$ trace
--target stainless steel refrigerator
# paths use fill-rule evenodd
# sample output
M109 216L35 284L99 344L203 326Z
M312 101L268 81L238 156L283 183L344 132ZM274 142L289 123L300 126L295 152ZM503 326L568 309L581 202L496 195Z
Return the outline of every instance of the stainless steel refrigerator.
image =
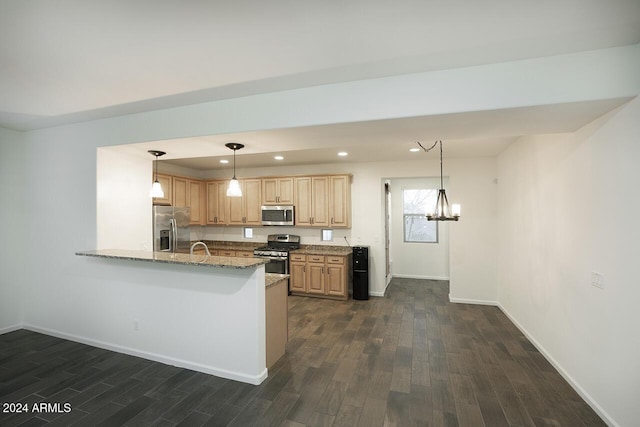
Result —
M176 253L188 253L190 246L190 208L184 207L158 206L153 206L153 245L154 251L160 251Z

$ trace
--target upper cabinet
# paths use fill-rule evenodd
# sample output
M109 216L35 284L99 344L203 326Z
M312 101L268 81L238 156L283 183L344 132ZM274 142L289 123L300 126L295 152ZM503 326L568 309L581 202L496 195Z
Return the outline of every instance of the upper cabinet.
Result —
M294 204L294 178L290 177L286 177L282 178L262 178L262 204L267 205L290 205Z
M243 196L238 198L225 196L229 180L205 181L183 177L158 174L158 178L165 193L165 198L153 198L154 205L168 205L191 208L191 225L262 225L261 205L293 205L295 209L295 225L303 227L328 227L335 228L351 226L351 198L350 193L351 175L329 175L239 179Z
M332 227L350 227L351 212L350 181L350 175L341 175L339 176L330 176L329 189L329 225Z
M153 198L152 201L153 205L172 205L173 190L172 181L172 177L168 175L157 174L157 178L161 185L162 189L164 193L164 198ZM156 178L152 178L152 180Z
M229 208L229 212L228 225L261 225L261 179L241 179L239 180L242 191L242 197L229 197L227 201Z
M207 182L207 216L206 223L212 225L226 225L228 217L228 208L226 192L228 181L214 181L210 182Z
M295 215L295 224L299 226L327 226L329 214L328 202L329 178L325 176L314 176L312 177L295 177L294 183L295 191L294 195Z
M206 222L206 197L205 184L200 181L189 180L187 184L188 200L188 206L191 207L191 224L204 225Z
M180 177L173 177L173 201L172 205L178 207L191 207L191 220L190 224L195 225L204 225L206 216L206 196L203 182Z
M350 175L294 177L294 199L296 226L341 227L350 227Z

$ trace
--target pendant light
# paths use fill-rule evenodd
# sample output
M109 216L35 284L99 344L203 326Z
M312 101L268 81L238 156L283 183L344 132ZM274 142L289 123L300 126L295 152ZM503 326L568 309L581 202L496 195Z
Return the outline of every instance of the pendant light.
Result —
M440 147L440 183L441 183L437 198L436 204L433 211L426 213L426 218L430 221L458 221L460 216L461 208L459 204L454 204L449 207L449 204L443 184L443 168L442 141L435 141L434 145L427 150L418 142L418 145L426 152L434 148L437 143Z
M228 143L224 145L233 151L234 155L233 160L233 177L230 181L228 186L227 193L226 192L227 197L242 197L242 192L239 181L237 180L235 170L235 154L237 150L244 148L244 144L234 143Z
M155 198L164 198L164 192L160 183L157 177L157 170L158 158L166 154L166 153L162 151L152 150L148 150L149 153L155 156L155 178L150 192L148 197Z

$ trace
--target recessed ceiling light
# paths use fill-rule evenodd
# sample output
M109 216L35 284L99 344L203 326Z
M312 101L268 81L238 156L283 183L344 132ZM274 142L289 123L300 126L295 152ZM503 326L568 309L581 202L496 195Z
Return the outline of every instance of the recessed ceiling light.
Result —
M229 160L223 159L219 161L221 162L220 163L224 164L228 164L229 162Z
M278 155L274 156L274 159L277 160L283 160L284 158L284 157L280 155Z
M420 150L420 148L414 147L415 148L410 148L410 150L408 151L413 152L419 152Z
M348 153L346 152L338 152L338 156L342 156L343 157L348 155Z

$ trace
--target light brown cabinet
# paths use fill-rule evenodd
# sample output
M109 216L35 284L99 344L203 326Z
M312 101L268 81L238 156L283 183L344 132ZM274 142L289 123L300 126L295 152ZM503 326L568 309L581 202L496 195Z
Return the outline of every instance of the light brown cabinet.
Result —
M329 178L324 176L317 177L295 177L295 193L294 202L296 210L296 225L317 226L327 226L329 222L328 219L328 188Z
M176 177L172 177L173 186L172 205L176 207L188 207L187 200L188 191L187 187L188 179L184 178Z
M350 181L350 175L341 175L339 176L330 176L329 187L329 225L332 227L350 227L351 210Z
M207 183L207 212L206 223L210 225L226 225L228 216L227 211L227 201L226 190L228 182L226 181L211 181Z
M152 201L153 205L166 205L164 206L172 205L173 190L172 181L172 177L168 175L158 174L157 178L161 185L162 189L164 193L164 198L153 198ZM155 180L155 177L151 178Z
M188 204L191 209L191 224L200 225L204 225L206 222L206 188L203 182L197 181L189 180L187 185L188 193Z
M266 364L267 368L271 368L285 353L288 336L288 321L287 280L282 280L266 288L265 295L266 356Z
M239 199L225 196L229 180L202 181L183 177L158 174L158 179L165 193L165 198L153 198L153 205L168 205L191 208L191 225L261 225L261 205L291 204L295 206L295 225L306 227L350 227L351 208L350 185L350 175L305 176L291 177L241 179L240 183L243 194Z
M227 201L229 208L229 215L228 224L233 225L261 225L261 179L245 179L239 180L242 191L242 197L229 197Z
M322 295L326 295L325 280L325 256L308 256L307 259L306 269L307 277L307 287L306 292L310 294Z
M306 293L306 255L292 254L290 256L290 266L289 271L290 277L289 284L291 292L296 293Z
M347 283L348 271L345 265L346 257L340 256L326 256L326 294L332 296L343 298L347 298Z
M294 202L294 178L290 177L283 178L262 178L262 204L267 205L292 205Z
M205 225L205 203L206 197L203 182L181 177L173 177L172 182L173 190L172 205L176 207L189 207L191 218L190 224L195 225Z
M334 227L350 227L350 175L337 175L335 176L296 177L294 181L295 196L294 201L296 212L296 225L305 226Z
M308 255L290 254L290 289L293 294L331 298L348 299L348 278L347 257L340 256Z

